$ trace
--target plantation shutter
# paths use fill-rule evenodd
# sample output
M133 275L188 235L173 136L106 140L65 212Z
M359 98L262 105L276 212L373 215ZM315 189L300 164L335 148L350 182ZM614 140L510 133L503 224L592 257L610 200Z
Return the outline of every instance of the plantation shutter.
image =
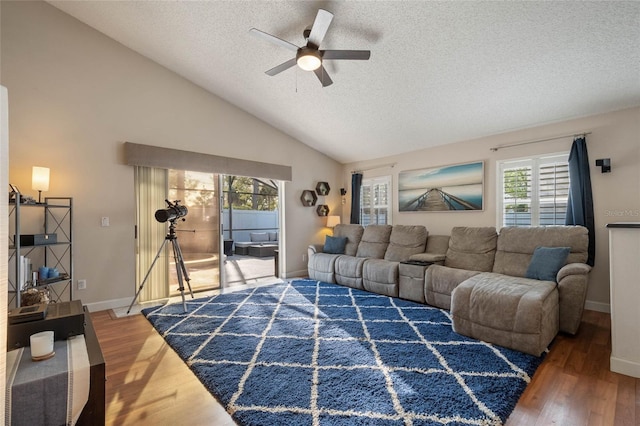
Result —
M503 171L503 201L502 206L503 226L531 226L532 220L531 214L532 208L532 169L530 160L510 167L506 167Z
M386 183L378 183L374 185L374 191L375 196L374 201L374 206L377 224L387 224L388 213L389 207L389 195L388 193L389 189L389 185Z
M372 210L371 206L372 202L372 185L363 184L361 188L361 199L360 204L361 208L360 223L362 226L366 226L372 223Z
M368 179L363 181L361 188L361 204L360 223L364 226L371 224L391 224L391 198L390 189L391 191L390 177L384 177L382 178Z
M499 163L501 197L498 198L501 226L543 226L564 225L567 207L567 202L569 190L569 176L567 154L503 162Z
M553 161L539 165L539 225L543 226L564 225L567 207L567 203L569 190L569 177L568 162Z

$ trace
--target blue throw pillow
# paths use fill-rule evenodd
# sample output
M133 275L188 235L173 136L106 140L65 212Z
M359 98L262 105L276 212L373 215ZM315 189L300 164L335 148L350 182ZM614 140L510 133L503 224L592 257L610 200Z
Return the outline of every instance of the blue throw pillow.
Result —
M528 278L556 282L556 277L559 270L563 267L570 252L570 247L537 247L534 251L533 255L525 275Z
M337 254L344 254L347 241L347 237L333 237L327 235L326 238L323 250L324 253Z

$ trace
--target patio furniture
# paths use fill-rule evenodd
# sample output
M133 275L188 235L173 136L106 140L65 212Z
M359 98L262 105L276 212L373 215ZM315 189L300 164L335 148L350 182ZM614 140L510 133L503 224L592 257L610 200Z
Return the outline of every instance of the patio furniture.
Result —
M248 252L249 256L260 257L265 257L274 256L275 250L279 247L276 245L262 245L256 244L258 245L250 245L248 248Z

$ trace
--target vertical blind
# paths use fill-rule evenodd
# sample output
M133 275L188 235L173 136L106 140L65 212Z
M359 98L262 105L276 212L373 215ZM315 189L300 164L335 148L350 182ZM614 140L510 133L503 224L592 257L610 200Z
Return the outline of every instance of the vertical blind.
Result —
M164 169L136 166L134 170L134 174L136 197L136 222L138 227L136 242L136 290L140 285L149 271L149 276L137 300L141 302L169 297L168 268L170 250L164 249L153 268L151 266L159 249L164 242L167 230L166 225L158 222L155 218L154 214L156 210L165 207L163 200L167 198L168 176L168 171Z

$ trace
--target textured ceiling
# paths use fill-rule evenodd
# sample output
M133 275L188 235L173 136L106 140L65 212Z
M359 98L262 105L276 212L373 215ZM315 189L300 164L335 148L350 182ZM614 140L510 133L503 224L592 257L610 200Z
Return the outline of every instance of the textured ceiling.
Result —
M49 1L54 6L319 151L343 163L372 159L547 123L640 105L640 2L474 2L352 1L321 2L299 1ZM335 84L323 89L314 74L294 67L272 78L263 72L293 57L293 52L248 35L252 26L298 45L304 44L302 31L311 25L319 6L335 14L321 49L371 49L371 60L324 62Z

